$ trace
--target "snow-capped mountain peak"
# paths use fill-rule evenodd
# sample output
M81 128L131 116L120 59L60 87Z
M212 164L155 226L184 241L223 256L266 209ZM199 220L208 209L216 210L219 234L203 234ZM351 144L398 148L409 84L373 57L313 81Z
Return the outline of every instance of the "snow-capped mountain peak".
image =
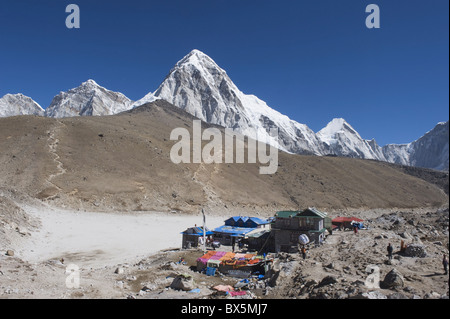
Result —
M324 128L317 133L317 138L327 146L327 153L336 155L359 158L384 160L384 157L380 148L374 139L370 141L363 139L357 131L347 122L342 118L335 118Z
M336 142L340 134L354 135L357 139L362 139L358 132L348 123L342 118L335 118L328 123L326 127L325 127L317 133L320 137L322 141L326 142L331 144Z
M166 78L154 93L150 93L133 105L135 107L159 98L169 102L202 120L211 123L234 129L240 133L265 142L282 150L294 153L309 154L321 154L321 146L314 133L305 125L291 120L286 116L271 108L263 101L253 95L248 95L241 92L228 76L227 72L216 64L214 60L204 53L198 50L193 50L176 63ZM270 135L270 129L278 128L278 140Z
M200 70L205 65L205 61L206 61L211 64L212 64L217 68L221 68L215 63L216 62L207 55L201 51L196 49L194 49L188 54L179 61L176 63L175 67L180 67L183 65L190 64L195 66L199 68Z
M132 104L131 100L121 93L108 90L90 79L79 86L66 92L61 92L56 96L54 98L51 104L45 111L46 116L59 118L63 117L78 116L84 116L88 115L93 116L110 115L122 112L128 110Z
M0 117L5 117L21 115L36 115L43 116L44 112L43 108L36 102L31 98L20 93L16 94L7 94L0 99Z

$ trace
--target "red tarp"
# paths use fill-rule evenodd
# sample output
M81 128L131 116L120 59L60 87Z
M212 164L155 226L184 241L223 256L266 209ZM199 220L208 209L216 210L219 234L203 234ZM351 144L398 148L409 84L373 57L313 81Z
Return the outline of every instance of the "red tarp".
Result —
M363 222L363 220L358 218L352 217L337 217L332 220L333 224L334 222L338 223L349 222L349 223L353 221L358 222Z

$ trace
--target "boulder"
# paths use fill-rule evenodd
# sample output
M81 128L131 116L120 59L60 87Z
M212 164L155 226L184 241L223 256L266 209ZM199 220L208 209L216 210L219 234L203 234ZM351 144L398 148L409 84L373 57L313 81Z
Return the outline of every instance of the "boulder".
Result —
M404 279L400 272L399 272L394 268L386 275L383 281L380 286L384 289L389 289L402 288L404 285Z
M14 251L12 250L7 250L6 253L7 256L14 256Z
M413 235L412 237L408 232L405 231L399 234L399 236L403 238L408 240L412 240L413 239Z
M371 291L369 292L365 292L360 294L359 297L362 299L387 299L387 297L383 294L381 292L375 291Z
M320 287L337 283L337 281L336 277L332 276L327 276L325 277L321 280L321 281L318 286Z
M426 249L425 251L425 246L420 244L411 244L407 246L404 252L405 255L409 257L416 257L423 258L427 256Z
M407 296L401 293L397 292L393 293L388 296L388 299L410 299Z
M124 268L119 267L117 268L116 269L114 273L117 274L124 274Z
M177 290L189 291L195 288L194 285L193 277L188 275L178 275L172 282L170 286L170 288Z

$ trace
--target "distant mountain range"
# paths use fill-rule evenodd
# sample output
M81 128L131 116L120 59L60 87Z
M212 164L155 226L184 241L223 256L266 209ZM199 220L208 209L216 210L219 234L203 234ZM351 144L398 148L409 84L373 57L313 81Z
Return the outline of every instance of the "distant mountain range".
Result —
M441 122L419 139L408 144L390 144L380 147L375 140L364 140L351 125L341 118L334 119L324 128L315 134L307 125L299 123L280 113L255 96L245 94L239 90L224 70L217 65L210 57L198 50L193 50L176 64L156 91L152 91L135 103L121 93L107 90L92 80L88 80L76 88L58 94L45 111L32 99L21 94L8 94L0 99L0 118L18 115L35 115L59 118L77 116L97 116L117 114L156 100L162 99L180 108L206 122L233 129L245 135L263 141L289 153L317 155L322 156L329 155L378 160L405 165L422 167L440 170L449 170L449 122ZM269 133L271 128L278 128L278 139L273 138Z

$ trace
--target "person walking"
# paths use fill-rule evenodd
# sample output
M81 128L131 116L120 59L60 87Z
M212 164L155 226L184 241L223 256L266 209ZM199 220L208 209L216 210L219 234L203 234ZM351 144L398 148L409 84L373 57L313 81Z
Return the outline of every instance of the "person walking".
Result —
M447 275L448 273L448 261L446 255L444 255L442 263L443 265L444 270L444 274Z
M303 259L304 261L306 258L306 249L304 245L303 245L301 249L301 251Z
M392 260L393 250L393 248L390 242L387 247L388 255L389 260Z

